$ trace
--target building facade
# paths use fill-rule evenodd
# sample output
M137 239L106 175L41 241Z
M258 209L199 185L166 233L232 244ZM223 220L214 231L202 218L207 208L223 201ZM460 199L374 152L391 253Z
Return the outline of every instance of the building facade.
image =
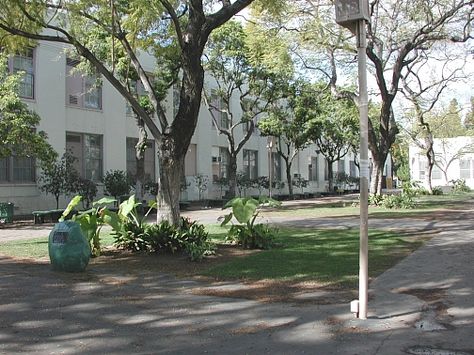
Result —
M434 139L434 148L436 164L433 168L431 178L433 187L450 185L453 180L463 179L470 188L474 189L474 137L461 136L452 138ZM424 187L428 187L428 168L427 159L422 149L414 144L409 147L410 174L412 180L420 182Z
M99 185L99 198L103 191L101 181L105 173L110 170L136 171L136 162L134 156L134 146L137 141L138 133L130 108L120 94L105 79L100 87L95 86L97 77L82 75L74 69L79 62L67 56L65 48L58 44L41 41L37 46L24 54L12 57L9 62L9 68L12 72L23 71L25 75L20 88L20 95L30 108L38 113L42 119L38 129L47 132L49 142L60 155L67 149L77 158L76 167L82 177L91 179ZM226 177L228 168L227 141L214 127L207 107L202 104L198 124L185 160L185 173L187 184L182 196L183 200L195 200L199 198L214 199L222 197L222 188L216 183L219 177ZM28 214L32 211L55 208L54 197L41 192L36 182L40 172L31 158L10 157L0 160L0 201L15 203L15 214ZM270 151L267 137L261 137L256 131L237 158L238 170L252 179L262 176L268 176L271 170L272 179L285 182L285 187L277 193L287 193L285 166L273 147ZM295 193L303 192L314 193L327 191L327 167L324 157L317 153L316 146L312 145L297 155L292 168L292 175L309 181L308 186L302 189L295 188ZM158 174L156 148L151 140L145 155L145 171L148 178L154 180ZM358 176L353 155L349 155L334 164L334 172L343 172L354 177ZM176 107L176 96L171 89L165 103L168 115L172 115ZM206 176L209 182L206 190L199 193L195 180L196 175ZM140 59L146 70L153 71L153 58L144 56ZM231 110L239 113L240 105L236 99ZM61 197L60 205L64 207L70 197ZM258 189L250 189L245 193L258 194ZM212 80L206 80L206 85L212 86ZM238 134L244 135L245 126Z

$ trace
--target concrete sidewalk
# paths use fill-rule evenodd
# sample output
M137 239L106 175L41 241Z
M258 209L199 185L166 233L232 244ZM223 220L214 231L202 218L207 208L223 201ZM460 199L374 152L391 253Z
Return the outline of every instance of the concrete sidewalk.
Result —
M364 321L353 318L346 303L322 305L312 301L319 295L310 294L304 295L306 303L264 303L242 299L197 295L196 289L214 288L214 285L192 280L181 280L165 274L157 274L149 270L118 272L113 264L97 264L82 274L65 274L53 272L48 264L0 258L0 353L76 354L80 353L151 354L169 353L182 354L402 354L454 355L474 354L474 263L474 222L468 217L458 220L414 220L404 219L378 220L377 227L398 228L423 231L435 228L438 233L424 246L373 281L370 286L369 319ZM295 219L297 224L306 223L310 226L335 226L329 221ZM352 219L336 220L346 228L357 222ZM242 286L237 282L230 282L217 287L238 288ZM296 223L274 219L274 223ZM213 217L212 212L204 215Z

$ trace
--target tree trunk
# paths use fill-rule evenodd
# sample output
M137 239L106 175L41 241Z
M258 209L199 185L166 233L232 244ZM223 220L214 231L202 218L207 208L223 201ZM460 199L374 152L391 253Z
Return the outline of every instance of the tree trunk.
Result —
M382 162L382 163L374 159L373 162L373 166L370 185L370 193L373 194L377 195L381 195L382 189L382 183L383 169L385 161Z
M158 207L157 212L157 224L165 220L174 225L178 225L180 221L179 201L180 197L180 190L182 171L184 164L184 156L170 155L172 156L164 156L162 154L158 156L159 164L159 188L157 198Z
M236 196L237 176L237 160L236 156L232 155L229 155L229 169L228 173L229 185L229 190L228 192L229 198L233 198Z
M288 187L289 197L292 198L293 198L293 191L292 178L291 171L292 163L285 160L286 166L286 174Z
M334 192L334 177L333 166L333 162L327 160L328 168L328 188L330 193Z
M427 175L426 174L427 181L427 185L428 193L431 194L433 193L432 182L432 176L433 164L429 162L428 164Z
M136 122L138 129L139 136L138 141L135 147L135 155L137 167L136 170L135 195L136 199L140 202L144 199L145 169L145 161L144 157L146 148L147 134L145 128L144 121L136 115Z

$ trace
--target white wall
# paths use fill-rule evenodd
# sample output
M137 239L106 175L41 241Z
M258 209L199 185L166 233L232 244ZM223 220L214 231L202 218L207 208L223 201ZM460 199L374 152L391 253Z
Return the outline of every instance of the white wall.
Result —
M66 57L63 47L56 44L41 42L36 49L35 90L35 100L25 100L41 117L40 129L47 132L49 141L60 155L64 152L66 144L66 132L98 134L103 136L103 173L109 170L126 170L126 137L137 137L137 131L134 120L126 115L126 102L108 82L104 81L102 91L102 110L95 110L66 106ZM227 147L227 139L212 128L210 115L204 102L201 107L197 128L191 142L197 146L197 172L209 177L209 186L203 198L217 198L221 190L212 183L212 171L211 152L213 146ZM41 193L35 184L0 184L0 200L15 203L15 214L28 214L32 211L55 208L54 198ZM268 176L268 159L267 138L253 135L247 143L245 149L258 150L258 176ZM316 146L311 146L298 154L293 165L292 174L298 173L307 180L309 158L315 155ZM324 181L324 167L322 155L319 159L319 181L310 183L304 192L325 192L328 183ZM198 198L197 190L193 183L192 177L186 177L191 183L185 194L187 199L194 200ZM140 57L147 71L153 71L153 58L144 55ZM166 109L170 116L172 112L172 93L170 92L166 101ZM232 110L239 113L240 105L236 99L232 104ZM239 171L243 170L242 152L237 161ZM348 155L345 159L345 170L349 174L349 160L353 158ZM285 167L282 160L282 180L286 182ZM237 127L236 132L239 138L243 136L242 127ZM61 208L67 204L68 198L61 198ZM247 193L256 194L258 189ZM208 79L206 85L211 85Z

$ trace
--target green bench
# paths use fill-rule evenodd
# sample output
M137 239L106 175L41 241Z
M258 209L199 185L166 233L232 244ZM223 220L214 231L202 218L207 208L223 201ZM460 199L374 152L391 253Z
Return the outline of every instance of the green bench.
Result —
M34 223L37 224L41 224L45 222L45 220L49 220L54 223L56 223L61 216L64 211L64 209L53 209L55 210L34 211L32 213L34 217Z

